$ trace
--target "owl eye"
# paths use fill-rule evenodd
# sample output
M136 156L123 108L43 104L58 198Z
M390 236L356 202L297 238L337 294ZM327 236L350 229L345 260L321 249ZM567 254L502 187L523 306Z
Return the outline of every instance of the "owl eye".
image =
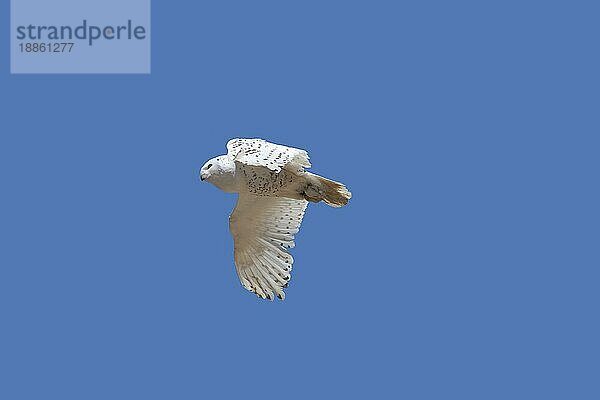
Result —
M208 164L206 169L210 169L212 166L212 164Z

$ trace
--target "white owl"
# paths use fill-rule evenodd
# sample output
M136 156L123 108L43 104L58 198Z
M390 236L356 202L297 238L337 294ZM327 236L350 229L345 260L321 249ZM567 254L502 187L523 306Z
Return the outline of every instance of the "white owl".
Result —
M352 195L344 185L308 172L303 169L311 166L307 151L271 143L261 139L232 139L227 144L228 154L209 159L200 170L200 179L209 182L226 192L238 192L237 205L229 218L230 230L234 240L234 257L237 273L243 286L264 299L272 300L274 292L282 301L285 297L284 289L290 279L293 259L287 250L294 247L294 235L298 232L308 202L324 202L333 207L340 207L347 204Z

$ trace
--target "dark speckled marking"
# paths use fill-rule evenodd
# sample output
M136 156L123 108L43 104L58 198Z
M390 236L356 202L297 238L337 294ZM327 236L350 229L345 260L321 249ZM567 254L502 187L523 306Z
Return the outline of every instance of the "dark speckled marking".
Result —
M288 172L284 170L277 172L268 169L264 167L258 167L243 165L242 170L247 183L248 191L253 194L261 196L271 196L275 195L285 186L293 181L293 176Z

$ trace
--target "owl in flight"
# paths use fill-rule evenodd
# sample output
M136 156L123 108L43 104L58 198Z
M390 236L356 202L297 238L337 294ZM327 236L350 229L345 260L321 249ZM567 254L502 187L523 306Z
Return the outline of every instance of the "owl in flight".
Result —
M298 232L308 202L324 202L331 207L340 207L346 205L351 197L350 191L342 184L305 171L311 165L306 151L281 145L274 144L261 139L232 139L227 144L228 153L208 160L200 170L200 179L211 183L225 192L238 193L237 203L229 219L229 227L234 240L234 257L237 273L242 285L262 298L272 300L274 292L281 301L286 297L283 289L287 287L292 267L293 259L287 250L294 247L294 235Z

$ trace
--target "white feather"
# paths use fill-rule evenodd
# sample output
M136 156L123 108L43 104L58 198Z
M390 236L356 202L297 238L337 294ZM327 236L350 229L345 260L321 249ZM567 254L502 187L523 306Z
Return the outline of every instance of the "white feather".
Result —
M307 204L306 200L297 200L285 198L267 197L256 196L251 194L240 194L235 208L230 218L230 228L234 241L234 256L237 272L243 286L247 289L256 293L261 297L272 299L274 291L281 299L285 297L283 289L288 284L293 259L285 249L294 247L294 235L299 229ZM281 225L282 216L287 218L284 229ZM286 230L285 234L278 231Z
M228 156L237 161L250 166L260 166L265 167L273 171L278 172L284 167L293 168L297 171L311 166L307 152L303 150L291 147L271 143L261 139L232 139L227 144Z

